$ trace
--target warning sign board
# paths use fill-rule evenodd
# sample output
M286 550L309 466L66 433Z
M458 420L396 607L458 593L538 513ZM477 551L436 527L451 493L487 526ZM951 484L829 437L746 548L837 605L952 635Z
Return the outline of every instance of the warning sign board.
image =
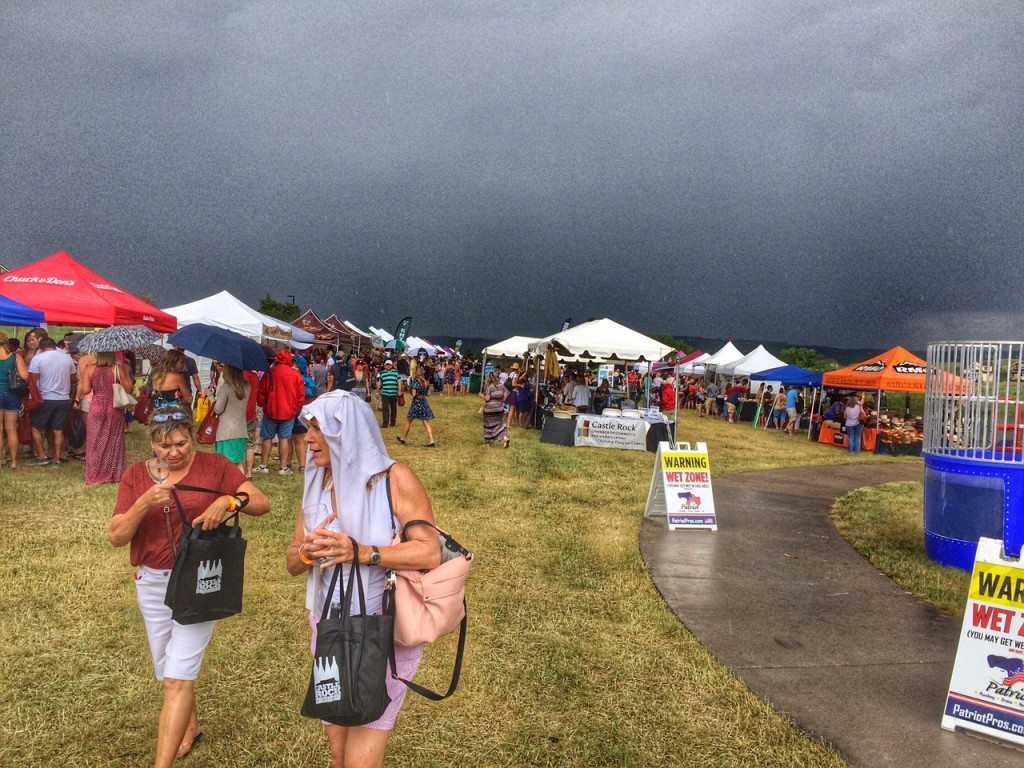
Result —
M941 725L947 731L962 728L1007 741L1019 746L1024 745L1024 568L1019 560L1002 558L1002 541L983 538L979 541L957 653Z
M712 487L711 468L706 443L697 443L694 449L688 443L679 443L674 446L668 442L661 442L657 450L645 516L666 516L669 530L675 530L695 528L717 531L717 522Z

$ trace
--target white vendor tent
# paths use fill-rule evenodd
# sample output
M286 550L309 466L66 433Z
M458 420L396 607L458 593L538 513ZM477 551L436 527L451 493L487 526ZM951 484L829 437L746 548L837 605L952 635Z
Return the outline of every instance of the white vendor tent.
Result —
M674 348L643 335L607 318L587 322L528 344L529 352L535 356L544 356L550 347L561 357L567 356L585 359L598 359L623 362L659 360L674 352Z
M705 368L705 362L711 357L710 353L705 353L688 362L678 366L678 371L680 375L703 375Z
M528 353L528 345L539 340L535 337L513 336L509 338L486 347L482 351L483 354L491 357L501 357L520 358Z
M343 320L342 324L356 334L363 338L372 339L373 335L365 332L352 323L346 320Z
M719 367L730 364L744 357L744 354L729 341L723 347L703 361L703 365L707 368L711 366Z
M313 335L284 321L261 313L245 304L226 290L198 301L162 310L177 318L179 327L195 323L203 323L231 330L260 342L275 342L289 345L297 349L306 349L316 340Z
M377 328L371 325L368 326L369 331L373 334L375 346L378 346L377 340L380 340L379 346L383 347L390 342L394 340L394 335L385 330Z
M747 377L754 373L784 366L788 364L773 355L762 345L758 345L754 350L732 363L719 365L717 373L724 376L731 376L736 378Z

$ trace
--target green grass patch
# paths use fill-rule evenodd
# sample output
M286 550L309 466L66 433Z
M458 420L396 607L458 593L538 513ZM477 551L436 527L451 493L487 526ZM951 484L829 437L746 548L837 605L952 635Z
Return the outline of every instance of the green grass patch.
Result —
M925 550L922 510L923 506L923 485L919 482L908 482L858 489L837 500L833 508L832 517L837 529L861 555L906 590L955 617L962 618L971 575L955 568L944 567L929 559Z
M478 554L469 582L470 631L462 686L453 699L437 705L410 694L389 748L389 766L843 766L842 760L759 700L707 652L668 610L645 571L637 542L653 463L651 453L542 446L537 432L514 429L510 450L484 447L477 398L433 399L439 448L426 450L422 427L415 426L410 446L397 445L392 429L385 436L394 457L407 463L423 478L440 522ZM0 613L0 766L124 766L150 763L161 700L134 597L127 549L112 550L104 538L117 487L85 487L81 463L61 468L0 469L0 523L4 532L0 572L4 593ZM303 579L287 576L282 560L301 502L301 475L286 477L256 476L274 505L268 517L242 520L249 543L244 613L219 623L196 690L206 738L189 760L189 766L307 766L327 763L321 727L298 714L309 670ZM683 412L679 437L708 443L715 476L774 467L881 461L777 433L700 419ZM417 679L436 688L447 684L454 652L454 637L429 648ZM149 447L137 425L130 434L129 459L145 459Z

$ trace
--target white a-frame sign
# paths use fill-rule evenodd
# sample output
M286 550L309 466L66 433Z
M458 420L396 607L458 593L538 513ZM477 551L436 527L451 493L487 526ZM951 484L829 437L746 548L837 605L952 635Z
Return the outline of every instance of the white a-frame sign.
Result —
M695 449L685 442L678 443L674 446L668 442L661 442L657 451L645 513L645 517L666 516L669 530L692 529L706 529L717 532L717 520L712 489L711 471L706 443L698 442Z

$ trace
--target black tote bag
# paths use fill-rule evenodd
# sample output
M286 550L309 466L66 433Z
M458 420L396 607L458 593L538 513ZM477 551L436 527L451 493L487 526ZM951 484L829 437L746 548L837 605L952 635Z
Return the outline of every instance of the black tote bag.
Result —
M186 518L177 491L172 491L183 527L174 565L170 575L164 603L172 610L172 618L180 624L186 625L226 618L241 612L244 576L244 562L246 542L242 535L237 512L228 518L216 529L204 532L201 526L192 526ZM180 486L184 490L223 494L205 489ZM234 525L226 525L233 517Z
M312 670L306 696L301 709L301 715L338 725L349 726L363 725L378 720L390 702L386 687L387 664L393 648L393 615L367 615L359 563L354 561L350 569L347 588L342 591L340 606L332 610L331 599L339 581L340 567L335 567L318 626ZM358 589L360 613L353 616L351 607L353 590ZM358 551L358 544L352 540L353 551Z

